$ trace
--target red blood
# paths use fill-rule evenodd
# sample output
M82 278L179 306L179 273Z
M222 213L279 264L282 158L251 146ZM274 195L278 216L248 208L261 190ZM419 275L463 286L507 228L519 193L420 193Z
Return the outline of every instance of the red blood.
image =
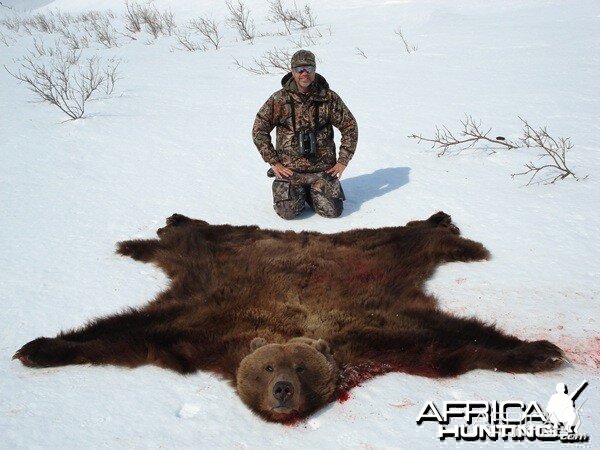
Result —
M341 392L339 395L338 399L337 399L340 403L344 403L346 401L350 398L350 396L348 392Z

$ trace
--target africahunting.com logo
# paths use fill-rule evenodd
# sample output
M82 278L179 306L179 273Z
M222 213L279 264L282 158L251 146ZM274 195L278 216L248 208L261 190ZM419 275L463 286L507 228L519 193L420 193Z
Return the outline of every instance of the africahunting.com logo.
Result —
M588 434L579 434L581 423L580 412L585 400L576 408L575 401L588 385L588 381L583 381L571 395L563 382L556 385L556 392L550 398L545 410L535 401L526 402L514 400L502 401L451 401L443 402L441 407L430 401L425 404L416 418L417 425L427 422L438 422L437 437L441 440L451 439L468 441L489 440L495 441L499 439L519 441L528 440L575 442L589 442Z

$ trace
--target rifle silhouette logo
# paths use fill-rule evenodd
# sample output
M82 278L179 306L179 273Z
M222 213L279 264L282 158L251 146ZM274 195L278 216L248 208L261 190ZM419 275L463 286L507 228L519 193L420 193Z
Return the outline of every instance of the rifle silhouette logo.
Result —
M588 381L584 380L577 388L573 394L569 395L567 386L563 383L556 384L556 393L552 395L548 402L546 409L549 418L556 429L561 425L570 433L577 433L581 423L579 412L585 401L578 407L575 406L575 400L588 385Z

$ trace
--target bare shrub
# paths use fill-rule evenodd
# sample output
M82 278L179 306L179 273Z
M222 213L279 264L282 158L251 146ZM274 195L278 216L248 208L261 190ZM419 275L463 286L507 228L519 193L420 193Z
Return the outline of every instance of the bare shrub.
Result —
M303 48L318 45L319 41L323 36L322 32L315 27L311 33L311 29L308 29L298 36L294 37L291 37L287 40L296 48Z
M90 11L83 12L76 16L76 22L80 23L93 22L100 20L102 16L102 12L95 10L88 10Z
M260 59L254 58L251 65L244 64L234 58L234 61L237 67L245 70L251 73L259 75L266 75L274 72L285 73L290 72L290 63L291 55L289 51L276 48L272 49L263 54Z
M138 33L142 31L143 22L140 7L137 3L133 3L133 4L126 0L125 4L126 8L125 19L125 29L131 33Z
M140 7L141 9L142 18L146 31L153 35L154 38L156 38L161 34L163 34L163 26L162 19L159 13L155 7L151 7Z
M95 56L88 58L84 64L78 64L81 54L73 51L66 52L60 51L55 51L48 65L29 56L23 58L17 72L11 72L5 65L5 68L10 75L22 82L43 102L47 102L57 107L73 120L84 117L86 103L96 91L102 87L107 81L106 76L106 69L100 67L100 58ZM114 82L117 78L115 65L114 70L108 69L112 76L110 91L114 90Z
M124 16L125 20L125 28L129 33L134 34L141 32L144 29L156 39L161 35L171 36L176 28L173 12L169 11L159 12L155 6L151 5L144 5L134 2L125 1L126 12ZM130 35L125 35L132 39L136 39Z
M358 47L355 47L355 54L359 55L366 59L367 59L367 57L363 50Z
M59 31L63 37L63 42L72 50L78 50L89 47L89 43L88 36L84 35L80 35L73 32L67 28L63 28Z
M525 119L519 117L523 124L523 134L520 140L523 147L541 150L538 161L543 160L543 163L538 163L528 162L525 166L527 170L519 173L515 173L511 175L513 177L532 174L526 185L530 185L536 177L541 173L552 173L546 179L541 181L545 184L552 184L559 180L572 176L575 180L580 180L567 165L566 158L567 151L572 149L573 145L568 137L566 138L561 137L555 138L548 134L546 127L541 127L537 130L531 127ZM583 179L588 178L587 174Z
M32 16L29 20L32 27L41 32L47 33L51 34L57 31L56 23L52 14L47 15L39 13Z
M28 50L29 57L35 59L46 57L54 58L72 65L78 63L82 53L80 48L72 48L67 45L68 48L64 48L65 41L55 40L53 45L46 45L44 41L35 37L33 39L33 49Z
M30 54L35 57L39 57L48 55L47 54L47 50L44 44L44 42L36 37L34 37L33 40L33 50L30 51Z
M170 11L164 11L161 13L161 17L163 25L163 34L165 34L169 36L173 35L176 28L177 27L175 22L173 13Z
M306 5L301 9L299 9L295 2L293 8L288 8L283 5L282 0L269 0L269 15L267 18L270 22L277 23L283 23L287 33L290 34L293 27L295 25L301 29L307 29L315 26L316 22L316 17L311 10L310 6Z
M287 34L288 33L281 31L277 31L279 32L260 32L258 33L258 37L277 36L286 36Z
M400 27L398 27L394 32L400 37L405 47L406 51L410 54L410 53L418 50L418 46L409 44L405 38Z
M271 67L280 71L284 73L290 72L290 61L292 56L288 50L283 50L275 48L266 52L262 57L265 62Z
M465 119L460 121L463 128L459 132L457 137L444 125L440 128L436 125L436 131L433 138L426 138L420 135L410 135L409 138L417 139L420 144L421 141L432 142L432 148L439 148L438 156L442 156L451 148L457 149L457 153L472 147L479 142L485 142L510 149L518 148L518 144L507 140L501 136L494 138L489 137L491 128L486 131L482 131L481 126L481 121L477 122L470 115L466 115ZM496 151L492 149L487 149L493 153Z
M15 15L11 16L7 16L0 20L0 25L4 26L6 28L10 31L17 33L19 32L21 25L21 20L19 16Z
M461 121L463 128L456 137L446 126L436 127L435 137L429 138L414 134L407 137L432 143L432 148L439 148L438 156L445 155L450 148L457 148L456 153L471 148L479 142L483 142L508 149L525 148L531 148L540 150L539 159L544 159L544 164L530 162L525 165L527 171L511 174L512 177L531 174L532 175L527 184L531 184L538 174L549 171L554 174L544 181L547 185L570 176L578 180L580 180L567 165L566 158L567 151L573 148L569 138L554 138L548 134L546 127L542 127L537 130L530 126L526 120L519 117L523 124L522 136L517 140L507 140L504 136L490 137L491 128L484 131L481 128L481 121L477 122L472 117L467 115L465 120ZM495 150L487 148L494 154Z
M107 17L102 17L98 19L93 21L92 21L91 25L95 36L96 41L108 48L114 47L118 47L118 41L116 35L116 31L112 25Z
M111 95L114 91L116 81L121 78L118 75L117 70L121 61L117 59L109 59L107 65L103 68L103 72L105 81L102 85L104 89L103 89L106 95Z
M10 47L10 46L15 44L16 42L17 41L13 38L9 36L7 36L2 32L0 30L0 42L4 44L5 46Z
M237 67L245 70L253 74L258 75L267 75L271 73L269 69L263 61L254 58L252 65L247 65L241 62L236 58L234 58L234 62Z
M201 17L197 19L192 20L189 24L189 28L201 34L205 39L208 42L217 49L219 49L222 36L221 35L217 23L214 19L210 19Z
M255 30L254 21L249 19L249 11L248 9L241 0L237 0L237 3L233 3L233 0L227 0L226 3L231 15L227 20L229 26L237 30L243 41L250 41L254 39L255 35Z
M76 19L72 14L59 11L57 11L55 15L57 20L63 28L68 28L71 24L76 22Z
M198 43L191 38L190 33L185 31L182 31L175 34L178 41L182 46L184 50L193 51L206 51L207 47L203 44Z

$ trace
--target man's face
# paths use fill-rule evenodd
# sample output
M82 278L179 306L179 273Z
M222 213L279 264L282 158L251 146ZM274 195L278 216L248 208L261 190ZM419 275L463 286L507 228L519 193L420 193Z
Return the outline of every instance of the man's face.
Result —
M315 66L301 66L292 68L292 74L296 83L298 87L307 88L315 79L315 75L316 73ZM296 72L300 69L300 73Z

